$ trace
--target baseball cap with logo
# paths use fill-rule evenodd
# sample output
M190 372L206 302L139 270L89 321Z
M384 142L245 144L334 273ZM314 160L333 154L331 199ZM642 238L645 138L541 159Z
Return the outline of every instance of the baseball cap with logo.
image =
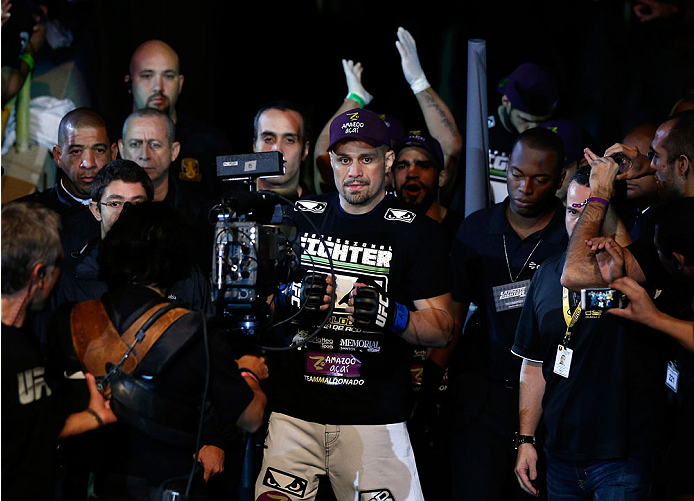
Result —
M559 95L558 82L554 75L544 67L530 62L526 62L521 64L509 75L502 79L498 86L498 91L503 95L507 96L514 108L533 115L548 115L555 111Z
M358 140L366 142L374 146L378 146L385 145L390 146L390 133L388 127L378 114L365 109L357 108L344 112L339 115L331 122L330 129L330 145L326 151L332 151L338 142L345 140Z
M443 169L444 163L444 158L442 149L439 142L434 138L419 131L410 131L408 135L398 141L393 148L396 156L406 147L419 147L431 153L438 169Z

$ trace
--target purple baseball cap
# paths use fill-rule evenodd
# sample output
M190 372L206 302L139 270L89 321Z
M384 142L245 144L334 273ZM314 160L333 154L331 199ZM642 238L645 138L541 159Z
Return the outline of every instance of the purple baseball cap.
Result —
M564 119L556 119L541 123L541 127L551 130L559 135L564 145L565 153L565 163L569 163L583 158L583 152L584 148L592 146L592 142L589 137L587 132L582 128L572 121Z
M442 170L444 166L444 157L442 149L439 142L434 138L419 131L411 131L408 135L398 141L393 148L396 156L406 147L419 147L429 152L433 157L438 169Z
M556 77L544 67L529 62L525 62L518 66L512 73L501 80L498 86L498 91L503 95L507 96L514 108L533 115L549 115L555 111L559 95L558 83Z
M407 133L401 121L396 117L391 115L385 114L379 114L380 118L384 121L389 130L391 140L391 144L395 144L399 140L404 137Z
M375 146L385 145L391 147L389 128L381 118L375 113L366 109L356 108L342 113L333 120L330 125L330 145L326 151L332 151L338 142L345 140L360 140Z

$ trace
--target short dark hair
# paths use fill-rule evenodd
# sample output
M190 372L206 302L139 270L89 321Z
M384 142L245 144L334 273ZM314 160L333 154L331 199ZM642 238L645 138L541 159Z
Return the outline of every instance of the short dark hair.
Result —
M668 163L674 162L680 155L685 155L690 161L694 163L694 110L686 110L675 115L664 122L663 125L672 122L670 130L663 142L663 146L667 153L667 159Z
M78 128L84 128L88 127L97 128L104 128L108 137L108 129L105 121L102 116L92 109L84 107L81 107L68 112L60 121L58 132L58 143L62 148L67 138L67 127Z
M61 224L59 215L52 210L34 202L25 202L15 201L7 204L2 208L1 217L1 227L2 295L11 295L22 290L28 284L32 271L37 264L42 264L49 267L58 265L62 252L61 243L59 233Z
M564 162L565 154L563 142L560 136L556 133L543 127L535 127L527 130L522 133L515 139L511 151L513 152L517 144L521 142L528 147L536 150L552 152L556 154L556 165L557 173L561 172L564 166Z
M254 134L253 138L255 143L258 137L258 132L259 119L264 112L272 109L276 109L280 111L293 111L299 113L302 118L302 122L303 124L301 130L303 144L310 139L312 132L312 125L305 108L298 103L286 100L276 100L268 103L258 110L255 116L253 125L254 129Z
M658 242L662 250L669 255L674 252L681 254L689 261L694 263L694 197L687 197L663 201L652 208L653 213L652 218L658 228Z
M590 181L591 165L583 165L576 170L570 179L567 186L574 182L575 182L581 186L588 187L590 186Z
M121 138L125 141L127 128L132 118L159 118L165 121L166 127L166 134L170 144L174 144L176 131L174 122L168 114L156 108L144 108L134 111L125 119L121 133Z
M147 202L126 207L101 243L98 258L101 273L110 288L130 284L152 286L168 291L178 281L188 276L193 265L192 254L190 247L187 228L178 212L163 202Z
M100 201L103 195L104 190L114 181L119 180L128 183L138 183L142 185L145 190L148 201L152 201L154 197L154 190L152 182L146 171L133 161L121 159L117 159L106 164L96 175L92 183L91 190L91 199L96 202Z

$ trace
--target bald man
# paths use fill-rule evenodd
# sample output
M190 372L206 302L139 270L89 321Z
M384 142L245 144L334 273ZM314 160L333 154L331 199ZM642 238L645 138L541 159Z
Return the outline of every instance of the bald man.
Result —
M163 40L148 40L136 48L130 60L129 72L124 79L133 98L132 111L147 108L155 108L167 113L175 124L175 140L181 144L181 150L177 160L171 166L172 174L185 183L188 188L210 199L220 192L216 176L216 156L232 154L231 146L225 134L217 127L185 114L181 114L177 108L179 97L183 88L184 76L180 70L180 60L176 51Z
M103 166L117 157L117 144L110 141L105 120L101 115L89 108L78 108L64 115L59 125L58 134L58 142L53 149L53 155L58 171L58 180L54 186L42 192L38 192L22 198L23 201L35 201L57 212L61 216L62 222L61 239L66 260L62 268L64 273L71 273L70 256L99 234L99 227L95 225L88 208L91 198L91 185L95 176Z

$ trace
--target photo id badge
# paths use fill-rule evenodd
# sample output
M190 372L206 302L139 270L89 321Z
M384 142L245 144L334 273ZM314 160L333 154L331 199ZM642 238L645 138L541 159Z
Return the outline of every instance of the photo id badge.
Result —
M522 307L524 303L528 286L530 285L530 280L522 280L524 281L514 282L507 284L493 287L493 294L497 313L499 312Z
M554 367L553 372L568 379L572 356L573 351L560 344L558 347Z
M665 385L669 387L672 391L676 393L678 392L678 388L679 372L673 362L669 362L667 369Z

